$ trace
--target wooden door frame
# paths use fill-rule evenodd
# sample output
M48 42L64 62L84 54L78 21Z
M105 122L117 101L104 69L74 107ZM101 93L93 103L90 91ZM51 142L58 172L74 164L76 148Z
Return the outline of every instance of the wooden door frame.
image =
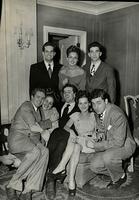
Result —
M48 34L51 33L62 34L66 35L70 35L73 36L71 35L79 36L80 38L80 47L82 51L83 51L85 55L84 57L83 66L86 62L86 48L87 36L87 32L85 31L70 29L61 28L49 26L43 26L43 43L47 42L48 40Z

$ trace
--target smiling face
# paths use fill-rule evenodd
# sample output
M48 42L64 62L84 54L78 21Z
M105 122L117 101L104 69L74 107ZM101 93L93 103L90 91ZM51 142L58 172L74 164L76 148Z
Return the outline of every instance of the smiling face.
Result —
M31 99L32 102L37 108L41 106L44 100L45 96L45 94L43 92L39 91L37 91L34 96L32 94Z
M82 97L80 98L79 98L78 102L78 106L81 112L85 112L88 111L89 107L89 105L90 105L87 97Z
M97 114L99 114L103 113L106 108L106 107L108 103L108 99L105 99L105 100L100 97L96 98L91 100L92 106L94 110Z
M63 97L64 95L65 102L70 103L75 101L75 93L73 92L73 88L71 87L65 87L63 93Z
M47 62L49 63L52 62L55 55L56 54L54 50L53 46L45 46L44 52L42 53L43 55L43 59Z
M67 58L68 62L71 67L76 65L78 61L78 54L75 52L70 52Z
M43 110L50 110L52 108L54 101L53 97L49 96L45 98L42 106Z
M99 48L100 47L91 47L89 52L88 55L91 59L92 61L96 62L100 60L100 55L101 57L102 53Z

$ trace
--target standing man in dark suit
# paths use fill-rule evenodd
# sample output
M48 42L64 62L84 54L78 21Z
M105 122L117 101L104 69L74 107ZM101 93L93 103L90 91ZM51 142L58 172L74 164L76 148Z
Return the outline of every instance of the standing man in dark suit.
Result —
M16 172L13 176L6 188L8 200L14 200L18 199L16 192L17 191L21 192L22 196L25 200L31 200L32 196L31 191L41 191L42 189L44 179L48 161L49 155L48 150L40 141L41 133L45 133L45 131L39 124L41 118L40 113L38 109L42 104L45 97L45 90L37 88L32 91L31 96L31 100L25 102L20 106L15 115L12 121L9 135L8 136L8 140L9 152L16 156L21 162Z
M65 130L64 127L69 119L71 114L72 114L75 112L79 111L79 109L75 102L75 98L77 90L77 89L74 85L70 84L66 84L62 89L63 96L65 101L64 105L62 107L61 112L61 116L59 120L59 128L55 129L51 134L47 146L49 150L49 161L48 165L49 171L49 175L51 174L52 176L48 177L51 178L48 180L47 189L47 194L49 197L49 199L54 199L55 193L55 181L57 180L52 179L53 176L52 172L53 172L56 167L57 167L61 160L64 152L66 148L70 133ZM62 176L64 175L60 176L59 175L59 179L64 177ZM71 127L75 130L73 126Z
M103 174L108 176L112 179L107 186L107 188L112 189L116 189L120 187L126 181L127 177L125 172L123 168L123 161L131 157L135 150L136 144L131 134L129 126L126 117L124 113L117 105L111 104L108 100L108 94L104 90L100 89L96 89L92 91L91 96L92 107L96 113L97 130L96 135L97 133L99 140L88 142L87 146L94 149L94 153L90 156L91 166L91 170L97 174ZM99 137L100 135L104 137Z
M91 60L92 61L88 64L90 65L86 65L82 68L86 71L86 88L89 93L91 93L92 90L97 88L102 89L104 89L110 95L110 99L112 103L115 103L116 93L116 82L113 68L111 67L106 63L101 60L104 47L99 43L98 42L94 42L88 45L88 55Z
M42 46L43 61L32 65L31 64L30 71L29 88L30 94L33 89L37 87L42 88L43 88L47 91L53 91L55 98L56 103L59 103L60 99L60 95L58 86L59 84L59 78L58 74L61 67L61 65L54 62L54 58L56 54L56 47L53 43L49 42L47 42Z

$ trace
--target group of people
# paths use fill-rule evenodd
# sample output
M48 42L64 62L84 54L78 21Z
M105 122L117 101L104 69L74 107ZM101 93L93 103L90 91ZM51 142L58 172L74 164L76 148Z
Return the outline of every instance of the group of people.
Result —
M30 89L29 87L30 94L33 89L37 87L42 88L53 91L55 95L56 102L61 102L61 91L63 86L68 83L75 85L78 90L86 90L90 93L93 89L97 88L104 89L110 96L112 103L115 103L116 97L116 83L114 69L107 64L102 59L104 48L101 44L97 42L93 42L88 45L88 57L90 58L90 62L82 67L78 65L81 59L81 49L74 45L69 46L66 51L68 64L67 66L63 66L55 61L56 51L56 47L52 42L47 42L43 45L42 49L43 61L35 64L31 65L30 72Z
M21 199L31 200L33 192L40 191L44 188L49 199L54 199L56 192L56 181L63 182L67 174L67 165L69 162L69 174L68 178L69 196L76 196L76 182L75 178L76 170L81 152L85 152L90 162L90 168L94 173L110 176L110 181L106 188L117 188L126 181L126 173L123 167L123 160L127 159L135 152L136 144L131 135L126 117L121 109L115 105L116 86L113 69L101 60L102 52L102 45L97 42L91 43L88 47L88 55L91 59L91 63L82 67L77 66L80 56L80 49L72 45L67 50L67 54L68 66L62 66L54 62L55 50L55 45L47 41L43 46L42 50L44 60L42 62L32 65L30 69L30 100L23 103L17 111L12 121L10 131L8 137L9 152L13 155L12 161L12 165L18 167L12 178L6 187L6 191L8 200L17 200L17 192Z

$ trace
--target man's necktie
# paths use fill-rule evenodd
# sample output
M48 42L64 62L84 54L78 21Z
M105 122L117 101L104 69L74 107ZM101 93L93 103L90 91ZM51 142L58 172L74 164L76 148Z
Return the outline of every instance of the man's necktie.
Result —
M70 104L66 104L68 105L64 108L62 116L63 117L67 116Z
M95 74L95 65L93 64L90 71L91 75L94 76Z
M104 116L103 113L99 114L98 116L101 123L102 124L103 124L103 120Z
M49 76L51 79L52 72L51 65L49 63L48 67L49 65L48 70Z

